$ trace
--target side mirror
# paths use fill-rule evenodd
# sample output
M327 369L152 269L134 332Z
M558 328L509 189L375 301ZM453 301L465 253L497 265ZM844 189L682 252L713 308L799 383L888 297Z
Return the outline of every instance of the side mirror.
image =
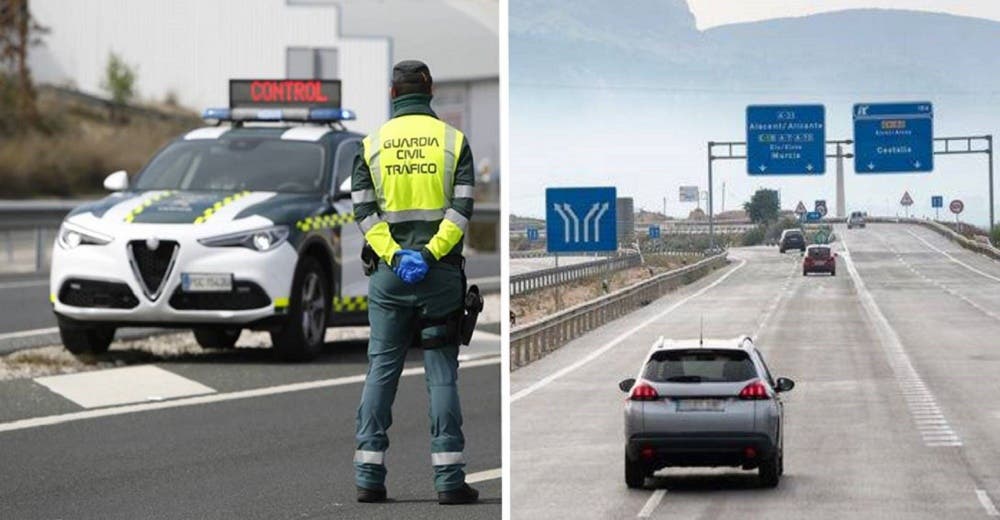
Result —
M128 188L128 173L124 170L118 170L108 175L103 181L103 185L106 190L113 191L122 191Z
M341 201L339 200L351 199L351 184L352 180L349 176L339 185L335 191L334 196L334 200Z
M619 383L619 387L622 392L628 393L634 385L636 380L633 378L630 378L623 380Z
M788 378L783 377L779 377L776 382L776 386L775 390L778 392L785 392L789 391L793 389L795 385L794 381Z

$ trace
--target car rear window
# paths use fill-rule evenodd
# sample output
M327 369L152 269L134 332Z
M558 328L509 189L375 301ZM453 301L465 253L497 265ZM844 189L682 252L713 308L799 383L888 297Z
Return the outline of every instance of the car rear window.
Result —
M810 258L821 258L825 259L830 257L830 249L825 247L814 247L809 249L808 253Z
M692 349L683 350L658 351L653 354L646 366L643 377L652 382L694 383L707 382L739 382L757 377L753 364L746 352L735 350Z
M801 231L796 230L794 231L790 231L786 232L786 238L798 238L802 237L802 235Z

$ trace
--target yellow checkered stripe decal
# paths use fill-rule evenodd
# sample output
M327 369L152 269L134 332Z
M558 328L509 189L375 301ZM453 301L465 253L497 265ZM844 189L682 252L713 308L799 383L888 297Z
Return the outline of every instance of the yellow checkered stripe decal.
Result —
M344 214L333 214L308 217L297 222L296 226L299 230L304 231L342 227L343 225L354 221L354 213L346 213Z
M226 197L223 199L215 203L210 207L204 210L202 214L194 220L194 224L200 224L205 222L213 215L221 209L235 201L240 199L250 194L249 189Z
M351 297L335 297L333 301L333 308L334 312L346 312L363 311L368 309L368 300L367 296L355 296Z
M135 218L151 205L162 199L174 194L174 190L168 190L148 198L133 209L124 217L124 222L129 223L133 222Z

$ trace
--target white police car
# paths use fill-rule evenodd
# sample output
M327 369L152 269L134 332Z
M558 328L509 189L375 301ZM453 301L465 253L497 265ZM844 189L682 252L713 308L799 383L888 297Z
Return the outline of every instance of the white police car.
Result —
M114 194L72 210L61 225L52 256L50 294L64 346L74 353L106 352L118 326L190 327L202 347L232 348L242 329L270 330L273 346L287 359L306 359L319 353L327 326L367 324L367 282L359 259L363 240L353 220L350 187L351 170L363 136L346 130L341 121L353 119L353 113L340 107L340 81L312 80L230 80L230 108L205 110L204 117L219 124L187 132L163 148L131 179L124 170L108 175L103 184Z

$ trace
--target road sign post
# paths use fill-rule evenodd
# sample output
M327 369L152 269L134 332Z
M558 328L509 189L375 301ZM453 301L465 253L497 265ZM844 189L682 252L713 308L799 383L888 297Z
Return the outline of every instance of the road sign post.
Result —
M914 202L908 191L904 191L904 193L900 200L900 204L905 208L906 216L908 219L910 215L909 210L910 207Z
M859 174L927 172L933 171L933 113L932 104L928 102L912 103L855 103L853 112L855 151L855 171Z
M546 216L547 250L554 253L569 252L604 252L617 250L617 236L616 189L612 187L601 187L597 188L547 188L546 193Z
M959 199L955 199L950 202L949 207L950 211L955 215L956 224L961 234L961 224L959 220L959 216L964 210L964 203Z
M746 108L747 170L749 175L784 175L788 174L819 175L825 173L825 109L823 105L751 105Z
M943 196L936 195L931 197L931 205L935 210L935 220L939 220L939 211L942 206L943 208Z

